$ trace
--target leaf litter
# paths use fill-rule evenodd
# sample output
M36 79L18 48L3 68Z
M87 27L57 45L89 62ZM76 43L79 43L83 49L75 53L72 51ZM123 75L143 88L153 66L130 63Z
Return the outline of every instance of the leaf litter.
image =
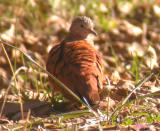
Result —
M0 118L0 129L5 130L16 129L20 130L26 128L36 130L43 130L48 129L57 130L61 129L80 130L99 130L103 128L103 130L160 130L160 97L159 93L160 87L159 75L154 75L150 80L146 82L139 88L133 92L134 86L139 81L146 76L151 73L152 69L158 68L160 59L159 55L160 51L159 17L159 4L157 3L152 4L146 3L141 3L132 2L112 3L119 7L113 11L116 15L110 19L110 15L106 19L111 21L110 25L115 28L110 28L107 32L101 27L105 26L96 15L92 16L96 22L99 35L95 41L97 49L102 53L104 57L105 73L110 83L106 82L106 88L102 95L103 99L100 103L100 107L102 114L102 119L96 118L87 110L84 114L82 109L76 116L77 112L67 113L61 113L51 108L52 98L52 92L49 87L46 74L42 72L24 57L21 53L6 46L7 52L14 66L15 71L24 66L27 66L27 71L22 71L17 74L18 84L23 89L21 93L23 100L23 105L25 108L25 119L21 120L20 106L18 102L16 90L13 83L11 84L12 75L4 54L0 47L0 105L2 105L7 87L12 86L11 90L9 90L3 114ZM21 6L16 6L7 10L9 11L15 8L20 11L18 12L14 11L15 14L11 17L5 15L5 2L0 4L1 7L0 14L3 14L0 24L0 33L2 38L27 53L44 67L48 52L52 45L60 42L66 34L72 17L65 14L66 10L57 10L57 14L50 13L50 6L41 4L34 0L30 0L31 7L23 8L23 1ZM113 110L132 92L126 104L111 121L108 121L108 117ZM101 2L100 7L100 11L103 15L108 12L110 14L110 7L105 2ZM27 11L34 7L38 7L40 9L35 10L35 14ZM48 7L48 12L47 17L40 11ZM58 108L67 107L67 104L60 103ZM88 9L82 10L83 3L80 6L80 12L85 13ZM41 21L41 17L44 18L43 22L38 21L33 18L34 15ZM57 100L61 101L62 98L58 96ZM8 3L11 8L12 4ZM68 18L62 17L66 15ZM58 15L61 13L65 15ZM93 12L87 12L91 14Z

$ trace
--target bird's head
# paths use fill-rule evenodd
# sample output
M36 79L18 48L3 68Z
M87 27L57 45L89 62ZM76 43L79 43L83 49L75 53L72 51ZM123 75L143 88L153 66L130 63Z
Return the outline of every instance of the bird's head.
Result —
M97 34L94 29L94 25L92 21L89 17L84 16L80 16L76 18L75 18L72 23L70 29L70 33L82 38L86 38L89 34L97 35Z

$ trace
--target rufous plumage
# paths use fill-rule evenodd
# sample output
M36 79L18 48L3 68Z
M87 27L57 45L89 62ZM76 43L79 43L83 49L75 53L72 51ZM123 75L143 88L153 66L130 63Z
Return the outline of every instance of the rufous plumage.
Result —
M80 16L76 18L75 18L72 23L70 27L68 35L65 38L61 43L53 47L49 53L49 54L46 66L47 70L56 77L62 82L76 94L83 100L86 99L90 105L93 105L98 104L99 100L100 102L99 90L103 88L103 83L104 77L102 69L103 68L102 64L102 60L101 56L97 50L95 49L93 44L89 41L88 40L88 36L91 34L96 35L96 32L94 30L94 25L91 19L85 16ZM61 88L56 85L50 77L50 82L53 89L56 91L60 92L67 98L71 101L74 101L74 98L67 92Z

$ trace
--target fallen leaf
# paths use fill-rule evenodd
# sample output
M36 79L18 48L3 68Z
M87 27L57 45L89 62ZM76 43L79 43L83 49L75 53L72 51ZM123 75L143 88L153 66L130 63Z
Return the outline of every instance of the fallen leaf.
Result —
M158 61L157 55L155 49L151 46L149 46L148 50L146 52L144 57L146 57L144 59L147 66L151 69L155 68L153 67L158 67L158 64L157 59Z
M11 24L10 28L4 32L0 34L1 38L4 40L8 41L12 43L15 37L15 25L13 24Z

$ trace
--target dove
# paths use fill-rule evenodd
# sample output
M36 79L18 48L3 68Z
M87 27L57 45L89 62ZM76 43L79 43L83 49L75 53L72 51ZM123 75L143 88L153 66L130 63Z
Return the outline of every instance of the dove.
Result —
M84 99L92 106L97 105L100 101L100 97L99 93L103 86L104 75L103 72L103 61L102 57L98 51L95 48L92 42L88 39L90 35L94 36L98 35L97 34L94 29L94 24L92 20L88 17L86 16L77 16L72 22L68 33L64 39L63 41L56 45L50 50L47 61L46 66L47 71L49 72L57 78L64 84L69 88L78 96L84 101ZM74 102L75 102L75 98L71 95L65 90L61 88L57 85L54 82L50 77L49 81L52 88L53 88L55 92L59 92L63 94L69 101Z

